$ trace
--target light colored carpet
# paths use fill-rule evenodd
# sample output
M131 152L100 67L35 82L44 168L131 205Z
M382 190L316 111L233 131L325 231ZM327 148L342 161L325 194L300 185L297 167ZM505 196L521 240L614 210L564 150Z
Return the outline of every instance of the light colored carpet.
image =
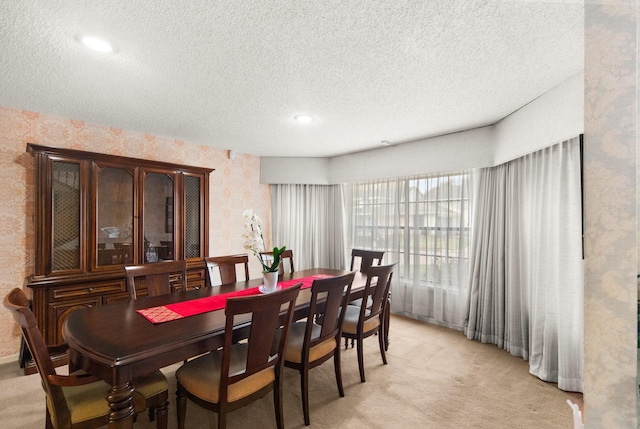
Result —
M389 365L382 365L376 336L365 340L365 361L366 383L359 383L356 349L343 350L342 358L345 398L339 398L331 360L310 372L310 388L311 428L471 428L486 429L509 428L573 428L572 411L566 403L567 398L582 405L582 395L560 391L555 384L546 383L528 374L528 363L493 346L467 340L461 332L451 330L392 315L390 336L391 342L387 356ZM44 428L45 405L38 375L24 376L16 363L0 365L0 426L4 428L27 429ZM229 429L244 428L276 428L272 392L246 407L230 413L227 420ZM284 422L286 428L304 428L300 398L299 375L287 367L284 382ZM216 428L215 414L206 412L194 404L188 402L186 428ZM169 428L176 428L174 372L179 364L163 369L170 381ZM140 415L135 428L155 428L146 415Z

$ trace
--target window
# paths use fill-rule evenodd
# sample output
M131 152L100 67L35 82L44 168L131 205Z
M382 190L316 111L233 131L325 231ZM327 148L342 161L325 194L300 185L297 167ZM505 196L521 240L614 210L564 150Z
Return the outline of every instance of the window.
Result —
M470 176L468 172L418 176L360 183L351 185L352 201L351 231L352 247L386 251L386 262L398 261L397 275L404 284L429 286L438 285L456 290L466 287L469 251L470 215L469 186Z

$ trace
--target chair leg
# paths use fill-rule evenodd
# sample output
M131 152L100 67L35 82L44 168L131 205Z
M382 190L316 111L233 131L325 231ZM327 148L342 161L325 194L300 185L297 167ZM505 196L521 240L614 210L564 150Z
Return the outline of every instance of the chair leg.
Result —
M384 326L380 324L379 329L378 337L381 356L384 364L387 364L385 349L386 350L385 340L383 332L384 330Z
M300 371L301 381L301 386L302 400L304 421L306 426L310 426L309 408L308 385L308 379L309 371L308 367L303 365Z
M357 340L357 346L358 362L361 381L361 382L365 382L364 366L363 353L363 339L364 338L360 337Z
M218 423L217 428L220 429L226 429L226 416L227 412L225 403L220 403L220 406L218 410Z
M346 338L345 336L345 349L347 349L349 348L348 341L349 343L349 338ZM354 348L354 340L355 339L351 338L351 348Z
M167 429L168 425L168 408L169 404L168 399L168 392L166 392L157 396L157 403L155 407L155 414L157 418L156 424L158 429Z
M184 429L185 425L185 420L187 400L186 394L185 394L180 385L178 387L176 394L176 409L177 417L178 429Z
M152 422L154 421L155 417L155 406L152 406L148 407L148 413L149 421Z
M46 413L46 418L45 425L45 429L55 429L55 428L51 420L51 415L49 411L48 407L45 403Z
M389 343L389 336L390 314L390 304L391 296L389 295L387 302L386 301L383 315L384 313L384 329L385 351L388 351Z
M338 346L334 352L334 367L336 379L337 384L340 397L344 397L345 396L343 387L341 371L341 364L340 349Z
M274 388L273 392L274 398L274 408L276 416L276 423L278 429L284 429L283 418L283 407L281 395L281 382L282 384L280 371L277 371L276 375L276 379L274 383Z

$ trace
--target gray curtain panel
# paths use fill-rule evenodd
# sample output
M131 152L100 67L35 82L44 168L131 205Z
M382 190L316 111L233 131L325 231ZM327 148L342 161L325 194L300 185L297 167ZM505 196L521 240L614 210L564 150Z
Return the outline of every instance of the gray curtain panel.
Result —
M467 307L466 334L468 338L494 344L529 361L531 373L546 381L557 382L560 389L572 391L582 391L583 360L584 280L582 253L581 183L579 138L574 138L499 166L478 171L472 238L471 267Z
M277 184L270 186L272 209L272 226L273 242L293 250L296 270L320 267L322 268L345 269L345 260L346 236L344 220L344 200L341 185L311 185Z

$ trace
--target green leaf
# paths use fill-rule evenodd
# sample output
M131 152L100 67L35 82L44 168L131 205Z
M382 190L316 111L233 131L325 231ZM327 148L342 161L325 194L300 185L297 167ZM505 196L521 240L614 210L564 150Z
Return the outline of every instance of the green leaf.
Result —
M274 272L277 271L279 266L281 262L281 254L286 250L286 246L284 246L280 248L274 246L273 253L273 260L271 266L266 266L265 264L266 271L270 272Z

